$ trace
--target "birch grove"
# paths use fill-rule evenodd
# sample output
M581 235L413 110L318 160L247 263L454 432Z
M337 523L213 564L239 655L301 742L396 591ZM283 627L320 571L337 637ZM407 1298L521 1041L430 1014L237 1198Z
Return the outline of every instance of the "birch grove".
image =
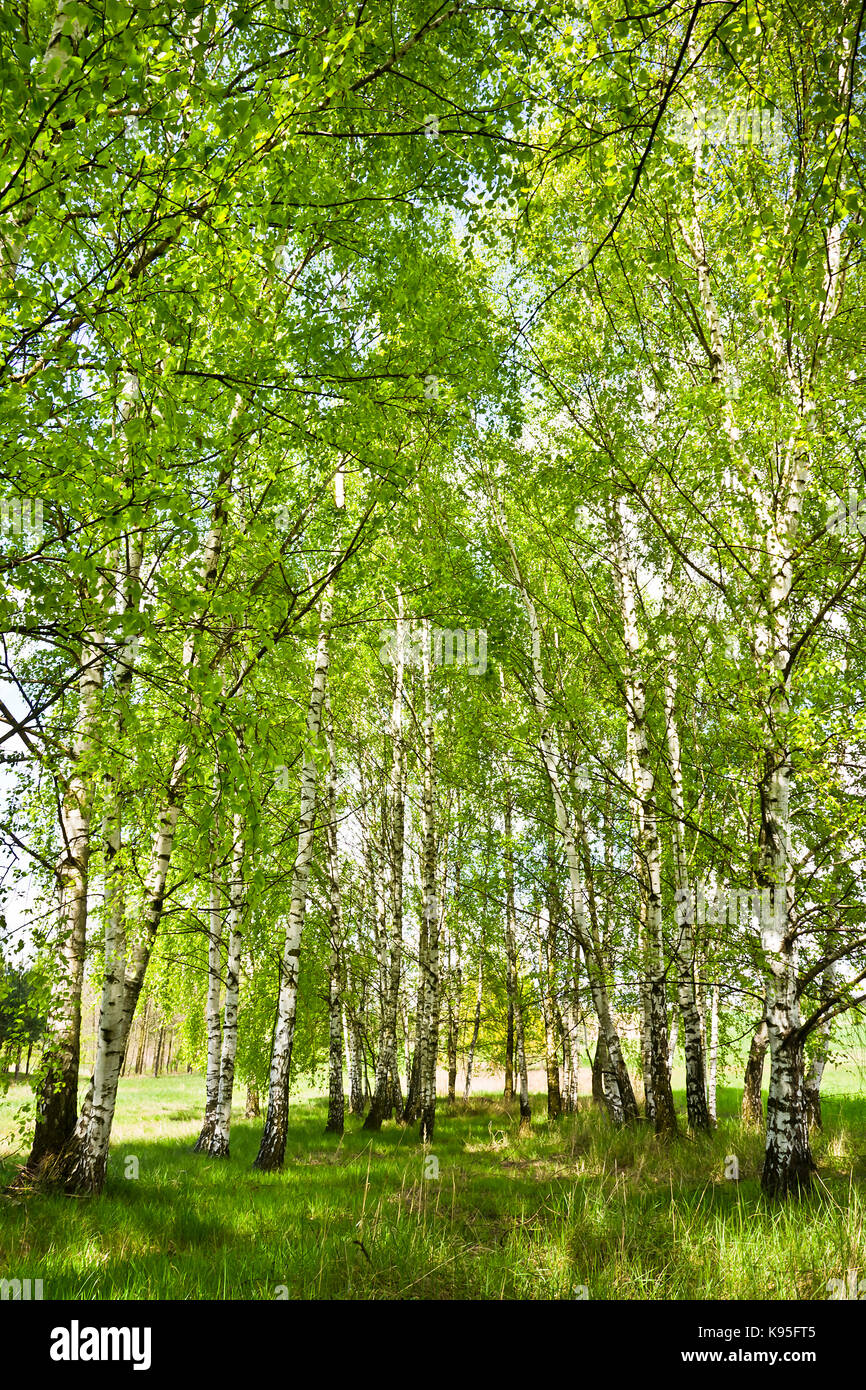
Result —
M862 694L866 683L864 411L862 12L847 0L817 15L700 5L643 16L618 7L459 6L255 7L140 6L121 25L107 4L4 17L0 368L5 455L0 533L0 756L4 860L3 970L16 952L48 981L28 1151L17 1185L95 1194L111 1183L113 1117L130 1071L142 1072L149 1041L202 1080L195 1163L238 1163L238 1095L246 1091L259 1171L280 1171L290 1155L293 1095L327 1090L326 1135L412 1136L428 1160L449 1123L493 1087L520 1141L591 1108L606 1136L645 1124L664 1153L734 1122L763 1139L762 1191L779 1201L809 1191L821 1166L822 1091L866 1004Z

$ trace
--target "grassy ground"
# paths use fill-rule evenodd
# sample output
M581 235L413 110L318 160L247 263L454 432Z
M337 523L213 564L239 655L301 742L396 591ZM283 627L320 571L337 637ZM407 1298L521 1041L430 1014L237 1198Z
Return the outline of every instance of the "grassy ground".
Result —
M299 1298L532 1299L825 1299L828 1281L853 1269L866 1277L866 1099L831 1093L825 1099L825 1129L815 1143L821 1178L814 1196L781 1209L765 1203L758 1189L763 1139L737 1122L738 1090L719 1091L720 1129L711 1139L681 1139L666 1149L647 1130L615 1133L590 1108L549 1126L538 1096L533 1136L518 1142L515 1110L493 1097L478 1097L466 1107L440 1104L435 1143L426 1159L414 1131L387 1124L379 1136L364 1135L354 1119L342 1141L323 1135L326 1103L311 1096L293 1101L287 1165L277 1176L252 1171L261 1123L234 1120L230 1161L206 1160L192 1153L204 1083L195 1076L123 1080L106 1191L96 1200L57 1196L0 1196L0 1277L42 1278L45 1298L295 1299ZM10 1120L25 1093L15 1087L0 1104L0 1183L14 1172ZM740 1182L724 1178L727 1154L738 1157Z

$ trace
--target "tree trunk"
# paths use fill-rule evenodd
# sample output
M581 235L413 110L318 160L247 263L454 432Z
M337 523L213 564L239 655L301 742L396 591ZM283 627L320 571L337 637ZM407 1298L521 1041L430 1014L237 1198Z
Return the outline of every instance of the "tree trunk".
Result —
M761 1182L762 1188L768 1195L782 1197L810 1188L815 1167L810 1147L804 1052L797 989L797 944L785 923L783 934L765 947L771 972L770 995L766 1018L770 1063L765 1156Z
M707 1101L710 1120L714 1126L717 1120L717 1076L719 1021L719 985L714 983L711 998L711 1020L708 1075L708 1094Z
M432 1143L435 1125L436 1103L436 1077L438 1057L440 1001L439 994L439 926L438 913L430 928L430 939L428 953L428 988L424 1066L422 1073L422 1083L419 1136L424 1144Z
M325 1132L342 1135L344 1130L342 991L341 986L342 911L339 868L339 851L337 825L336 759L330 701L326 695L328 771L326 842L329 892L329 923L330 945L329 970L329 1096L328 1115Z
M766 1019L770 1065L765 1156L761 1182L764 1193L783 1198L810 1188L815 1167L810 1146L798 985L798 938L790 919L793 896L792 870L788 855L789 800L791 769L787 750L768 749L759 789L761 810L762 872L772 885L773 922L761 922L762 947L769 973ZM777 655L776 670L783 670L781 652L788 648L787 611L777 590L786 590L791 580L784 563L771 584L770 606L775 609L774 640L770 649ZM783 677L779 679L771 703L777 717L786 714L789 706Z
M665 663L665 718L667 747L670 764L676 911L673 956L676 973L679 1009L682 1020L688 1126L694 1131L709 1131L713 1119L708 1108L705 1058L696 993L692 898L685 841L685 799L683 785L681 749L676 714L677 687L676 646L673 632L662 644ZM673 572L666 578L665 603L669 621L674 611ZM672 1070L674 1048L672 1043L670 1066Z
M557 1011L558 1024L562 1050L562 1063L564 1082L562 1101L564 1113L574 1113L577 1108L577 1075L569 1006L566 1005L563 1009Z
M350 1007L347 1003L346 1014L350 1074L350 1110L352 1115L363 1116L365 1107L365 1088L364 1077L365 1061L361 1034L354 1003ZM347 964L347 985L349 968Z
M767 1109L767 1134L764 1165L762 1172L762 1189L770 1195L783 1197L811 1188L815 1165L811 1154L805 1084L803 1046L796 1031L797 1024L777 1002L768 1019L771 1067Z
M813 1055L811 1059L805 1082L807 1115L809 1128L822 1129L822 1116L820 1087L828 1054L825 1049L821 1055Z
M422 903L422 919L419 932L418 979L415 1024L415 1043L411 1050L411 1063L407 1069L407 1093L405 1105L402 1112L403 1123L410 1124L416 1119L420 1102L423 1038L426 1002L425 993L427 980L428 926ZM408 1012L407 1010L406 1031L407 1051L409 1047Z
M407 1099L402 1119L406 1123L416 1118L417 1101L419 1090L419 1058L416 1038L414 1044L411 1040L410 1015L407 1001L405 1012L400 1017L403 1027L403 1034L405 1041L405 1058ZM419 1009L421 1002L421 987L419 974L418 997L416 1004L416 1035ZM420 953L419 955L419 971L420 969Z
M364 1045L363 1059L365 1095L372 1105L372 1097L367 1070L369 1061L375 1074L384 1045L386 1012L386 1000L389 994L390 964L390 950L387 925L386 891L381 880L386 856L385 841L388 833L385 824L388 814L388 797L387 792L382 801L379 835L375 826L375 811L362 823L364 859L372 904L371 922L376 945L378 1000L378 1049L374 1051L370 1040L362 1026L363 1006L356 1007L353 1016ZM372 794L368 795L364 787L362 771L362 796L366 805L376 807Z
M238 1013L245 881L244 877L245 823L243 814L239 811L234 814L232 826L232 868L229 886L228 933L228 947L226 967L226 980L218 1094L214 1126L206 1151L210 1156L228 1158L230 1154L230 1131L238 1031Z
M545 1036L545 1053L548 1121L558 1120L562 1112L558 1055L555 1026L555 968L553 959L556 928L556 914L552 885L549 881L547 905L539 911L536 922L539 956L539 980ZM554 870L553 856L548 846L548 872L551 876Z
M513 1100L514 1094L514 1001L513 996L514 978L510 958L507 964L507 994L508 992L505 1074L503 1097L506 1102Z
M422 1143L431 1144L434 1135L436 1106L436 1074L438 1055L440 1000L439 938L440 916L436 885L437 855L434 791L435 766L434 727L431 680L431 637L429 620L424 619L422 630L422 679L424 699L421 828L422 833L421 880L424 919L426 924L424 962L424 1018L421 1032L419 1134Z
M453 988L456 992L457 1004L455 1009L453 994L449 994L448 1047L448 1099L452 1104L456 1099L456 1083L458 1066L457 1062L459 1033L462 977L460 969L458 965Z
M131 1025L162 911L180 807L180 788L188 754L185 748L172 766L168 795L161 811L153 848L151 866L144 885L144 920L137 944L133 947L131 967L126 962L126 936L119 924L112 940L107 940L102 1004L93 1077L72 1138L64 1154L64 1173L67 1189L72 1192L100 1192L104 1183L119 1077Z
M99 633L91 631L81 651L78 690L79 706L73 748L73 769L61 792L59 818L63 847L56 869L59 934L58 958L60 970L51 1005L37 1091L34 1139L25 1169L28 1179L38 1176L51 1180L57 1174L59 1160L75 1129L78 1111L78 1088L81 1036L81 1002L86 946L88 878L91 847L91 813L93 798L93 779L86 767L102 690L104 661Z
M208 986L206 1000L207 1053L205 1110L202 1128L194 1148L194 1152L207 1152L214 1132L219 1097L220 1059L222 1045L221 1004L223 913L222 893L216 866L218 854L217 838L215 832L211 841L212 871L210 889L208 955ZM215 784L215 796L218 789Z
M325 1133L343 1134L345 1105L343 1083L343 1034L341 1000L341 968L339 951L331 949L329 961L329 1091L328 1112Z
M769 971L769 980L766 1022L770 1064L765 1155L761 1183L765 1194L782 1197L810 1188L815 1167L810 1146L798 986L798 940L789 918L793 894L792 872L787 853L790 770L788 755L767 751L760 788L764 874L771 877L773 892L773 923L762 922L762 944ZM783 690L775 692L774 708L787 712L787 698Z
M515 1029L519 1085L519 1107L520 1121L518 1131L519 1135L530 1134L532 1114L528 1088L528 1080L521 1001L517 999L515 1007L516 1013Z
M758 1026L752 1038L745 1071L742 1104L742 1118L745 1123L751 1125L760 1125L764 1120L762 1093L763 1072L768 1040L767 1023L764 1017Z
M387 1102L389 1115L393 1110L394 1118L401 1117L404 1107L398 1063L395 1054L390 1073L390 1094Z
M141 1075L143 1069L146 1046L147 1030L147 1025L146 1021L149 1005L149 1000L146 996L144 1009L138 1020L139 1026L139 1032L138 1049L135 1067L135 1071L136 1075Z
M505 812L505 849L504 853L506 880L506 944L509 966L512 977L512 997L514 1005L514 1031L516 1048L520 1119L518 1132L522 1135L531 1132L531 1106L529 1097L522 1008L522 1001L520 996L517 960L514 860L511 789L509 785L506 789Z
M394 1105L394 1091L390 1076L396 1067L396 1035L402 951L402 934L405 789L403 730L403 679L406 645L407 625L403 615L402 597L398 596L397 640L396 644L394 690L391 718L392 760L389 789L386 805L386 822L390 840L388 860L390 865L390 910L391 918L389 968L383 1002L383 1020L380 1050L377 1062L374 1095L363 1129L377 1132Z
M603 1031L599 1029L596 1047L592 1063L592 1099L600 1110L607 1110L607 1098L605 1092L605 1077L609 1064L605 1039Z
M479 945L479 960L475 1006L473 1020L473 1028L467 1058L463 1100L468 1103L470 1094L472 1073L474 1064L474 1059L480 1028L482 1005L483 981L483 940Z
M815 1031L815 1040L811 1059L805 1082L807 1113L810 1128L822 1129L821 1095L820 1091L824 1070L830 1054L831 1025L825 1022L819 1025ZM836 972L835 963L831 963L823 972L821 993L822 1001L831 994L836 982Z
M618 503L613 541L615 561L614 574L620 598L626 658L624 681L632 787L632 810L636 832L636 870L641 889L640 917L644 933L642 999L645 1034L642 1041L649 1054L644 1061L647 1115L653 1119L656 1135L673 1138L678 1129L668 1068L668 1032L661 892L661 852L655 796L655 778L650 755L647 723L645 682L639 668L641 641L638 630L635 585L627 542L628 519L624 503Z
M245 1109L244 1115L246 1119L252 1119L259 1118L261 1112L259 1092L257 1083L254 1080L247 1083L247 1091Z
M304 749L300 799L300 818L297 849L293 869L290 911L286 922L277 1011L271 1057L267 1114L259 1150L253 1165L264 1172L282 1168L287 1140L290 1067L295 1027L300 947L306 908L308 884L312 856L317 795L317 783L315 754L321 728L328 671L331 610L330 592L326 590L322 597L319 636L314 676L307 717L307 742Z
M641 975L638 983L639 1011L639 1032L641 1077L643 1081L645 1118L653 1124L655 1120L655 1105L653 1089L653 1057L652 1012L650 982L645 972L648 953L645 924L641 923L639 934L639 955L644 964L641 968Z
M578 1031L579 1024L576 1006L578 995L578 985L576 977L576 955L574 939L569 936L566 975L566 985L559 1017L563 1046L563 1062L566 1078L564 1108L569 1113L577 1112L579 1101L579 1077L580 1057Z
M675 1011L672 1016L669 1038L668 1061L668 1069L672 1083L674 1069L676 1062L676 1055L679 1038L679 1017Z

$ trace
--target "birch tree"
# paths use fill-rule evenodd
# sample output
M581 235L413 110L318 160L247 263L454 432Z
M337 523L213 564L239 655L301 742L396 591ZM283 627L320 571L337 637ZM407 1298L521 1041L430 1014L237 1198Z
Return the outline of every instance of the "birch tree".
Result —
M404 682L407 636L408 632L402 597L398 594L395 641L391 651L393 662L393 692L389 729L391 760L388 789L384 807L384 830L388 883L384 899L389 919L387 938L387 972L383 978L382 1027L373 1098L363 1127L368 1130L379 1130L384 1119L390 1115L394 1105L393 1076L396 1066L397 1019L403 939L403 874L405 817Z
M231 868L228 892L226 979L217 1096L212 1134L203 1150L212 1156L228 1158L229 1154L231 1117L237 1047L238 1013L245 890L245 821L242 813L238 810L233 817L232 832Z
M337 813L337 769L333 722L327 688L325 698L328 771L326 805L327 821L325 827L329 898L329 962L328 985L329 1041L329 1099L326 1132L342 1134L344 1127L343 1046L342 940L343 936ZM353 1080L353 1089L357 1092L357 1076Z
M300 795L300 813L297 846L292 875L290 908L286 922L270 1071L268 1103L264 1128L254 1166L264 1171L279 1169L283 1163L288 1132L289 1080L295 1029L299 960L313 848L318 789L316 756L322 725L329 665L332 600L327 589L321 601L319 634L312 687L307 714L307 739L304 748Z
M645 683L638 669L641 640L638 630L634 568L627 541L628 517L621 503L614 525L615 578L621 606L625 652L624 687L634 814L636 822L636 870L641 892L642 953L646 975L643 998L645 1050L644 1057L647 1116L653 1120L656 1133L667 1137L678 1132L667 1061L668 1035L661 891L661 845L659 839L654 777L648 741Z
M216 865L216 836L211 833L211 875L208 914L207 990L205 1011L207 1042L205 1109L202 1129L195 1145L194 1152L207 1152L214 1132L219 1096L220 1072L220 1059L222 1044L221 1004L222 990L222 954L224 915L223 891Z

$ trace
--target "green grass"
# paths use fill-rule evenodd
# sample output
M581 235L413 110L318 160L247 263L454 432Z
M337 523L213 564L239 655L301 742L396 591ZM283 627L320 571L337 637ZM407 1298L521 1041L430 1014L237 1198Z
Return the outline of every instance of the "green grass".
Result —
M342 1140L324 1136L326 1102L309 1095L293 1101L287 1162L281 1174L263 1175L252 1170L261 1123L234 1119L230 1161L207 1160L192 1153L203 1089L200 1077L123 1080L106 1190L98 1199L9 1194L0 1198L0 1277L42 1278L45 1298L273 1299L282 1285L291 1299L571 1299L581 1285L593 1299L825 1299L828 1279L866 1273L863 1218L866 1177L866 1099L829 1093L825 1100L825 1127L815 1143L821 1178L814 1195L784 1207L768 1204L759 1193L762 1135L744 1130L736 1118L739 1090L719 1091L720 1129L711 1139L682 1138L666 1149L645 1128L615 1133L589 1108L548 1126L541 1097L536 1097L533 1135L519 1142L515 1109L490 1096L452 1107L440 1101L433 1155L439 1160L439 1179L427 1178L416 1130L387 1125L379 1136L364 1135L355 1119ZM0 1182L8 1181L15 1169L9 1138L11 1117L26 1092L19 1086L0 1102ZM740 1182L724 1179L725 1155L738 1155ZM138 1159L138 1180L124 1178L129 1156Z

